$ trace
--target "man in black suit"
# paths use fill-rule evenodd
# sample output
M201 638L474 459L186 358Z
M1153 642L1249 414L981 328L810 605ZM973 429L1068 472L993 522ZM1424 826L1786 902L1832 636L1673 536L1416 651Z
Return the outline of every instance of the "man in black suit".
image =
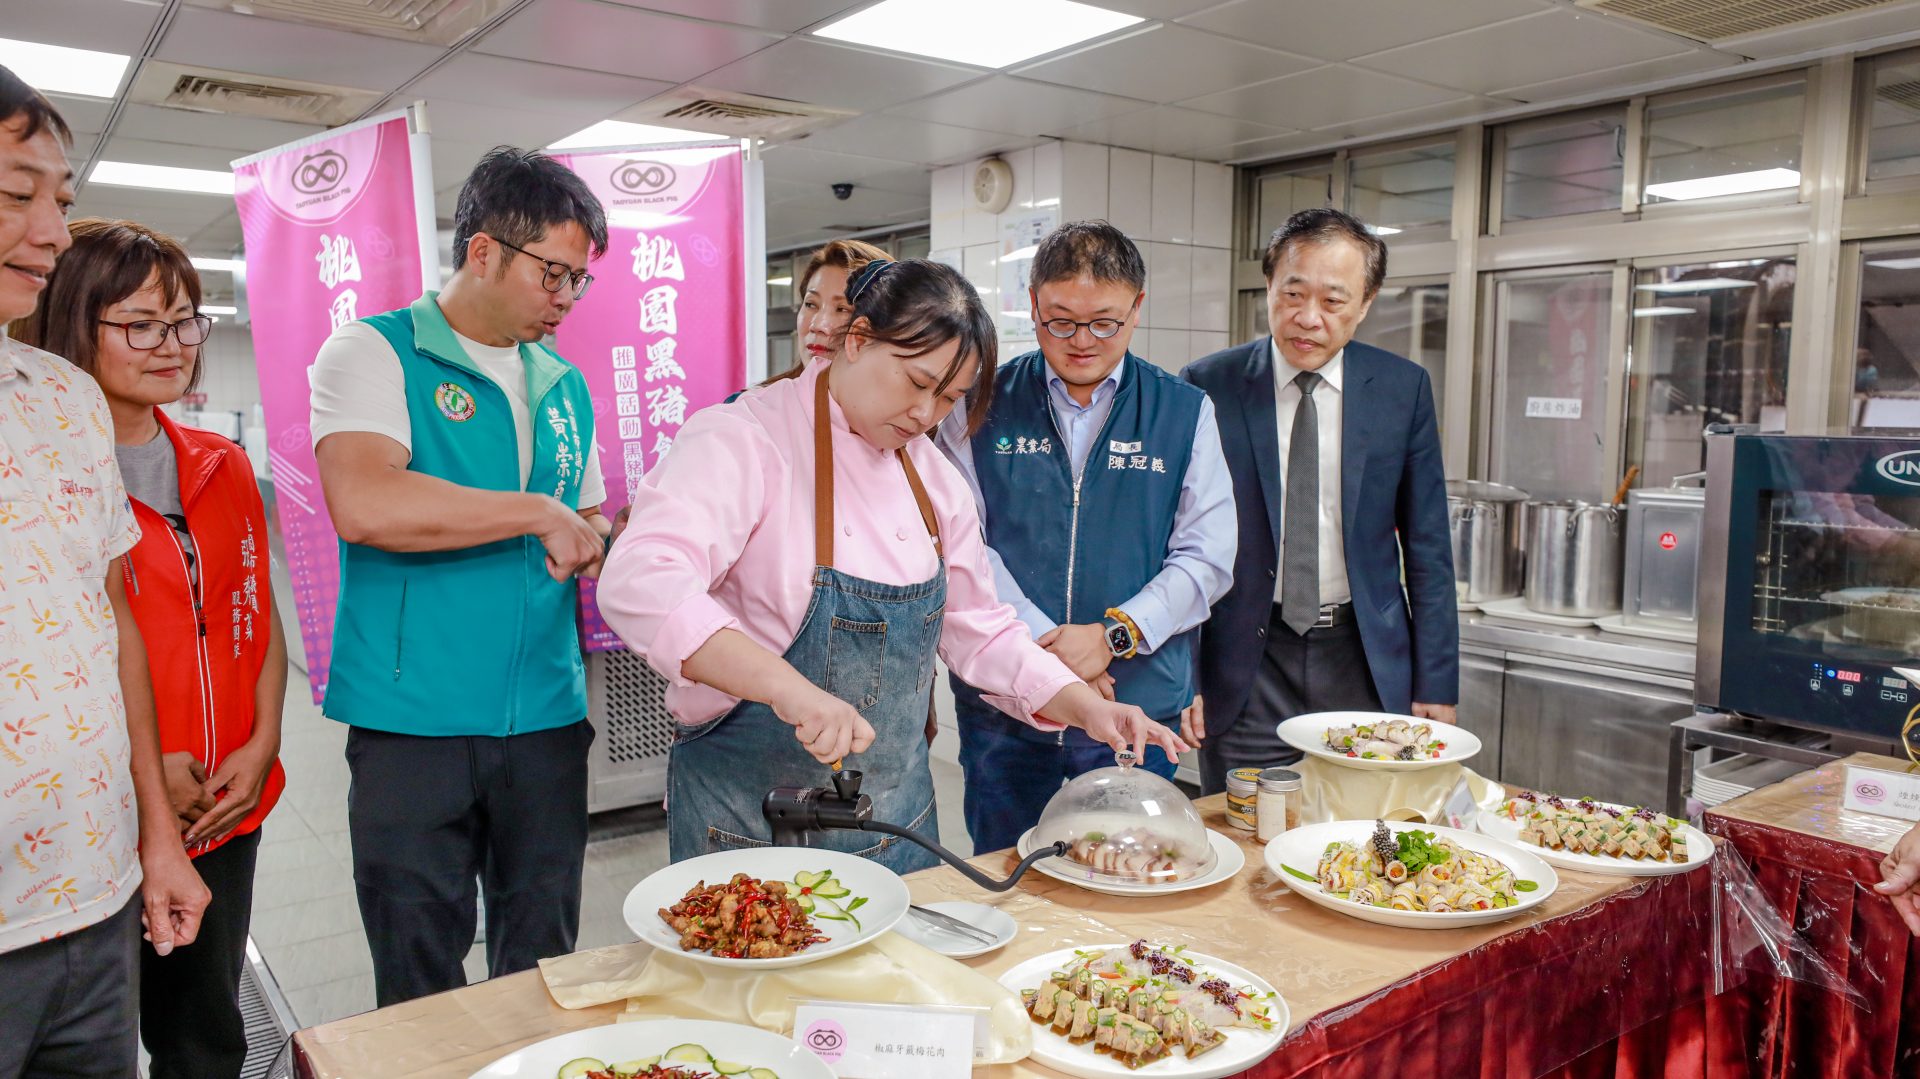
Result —
M1351 340L1385 277L1387 247L1356 218L1331 208L1297 212L1273 234L1263 260L1271 335L1203 358L1182 373L1212 397L1240 514L1234 586L1212 609L1200 642L1201 700L1183 716L1183 738L1201 746L1203 791L1219 792L1231 768L1296 761L1300 754L1280 741L1274 728L1291 715L1338 710L1391 711L1453 722L1458 685L1458 628L1443 465L1430 378L1412 361Z

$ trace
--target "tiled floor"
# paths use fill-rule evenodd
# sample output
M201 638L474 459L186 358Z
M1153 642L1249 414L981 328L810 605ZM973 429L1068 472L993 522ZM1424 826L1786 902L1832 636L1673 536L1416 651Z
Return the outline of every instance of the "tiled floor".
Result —
M288 780L285 795L264 826L255 886L252 938L303 1027L372 1009L374 1000L370 957L354 897L346 812L348 772L344 757L346 727L322 717L310 702L308 684L297 669L292 672L281 753ZM620 905L633 884L667 861L667 839L662 822L638 833L591 841L586 856L579 947L588 948L634 939L620 917ZM943 842L963 855L971 851L960 817L961 777L951 758L951 728L936 748L934 774L939 804L953 808L943 815ZM484 978L484 946L477 945L465 960L470 981Z

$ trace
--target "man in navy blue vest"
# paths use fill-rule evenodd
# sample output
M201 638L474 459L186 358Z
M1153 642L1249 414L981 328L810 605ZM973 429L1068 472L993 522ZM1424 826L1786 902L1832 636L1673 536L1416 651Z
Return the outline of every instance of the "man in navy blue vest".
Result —
M1127 351L1144 294L1145 265L1136 246L1106 222L1076 222L1058 228L1038 245L1032 262L1030 297L1040 348L999 366L991 414L970 442L959 409L940 430L940 443L973 485L999 593L1041 643L1103 692L1173 726L1194 698L1197 627L1230 584L1236 538L1235 510L1212 405L1205 394ZM1004 714L977 690L954 678L968 827L976 852L1013 846L1065 780L1114 762L1113 751L1076 730L1045 734ZM1170 778L1177 763L1152 747L1143 766Z
M1312 209L1295 214L1273 234L1263 259L1271 335L1197 360L1182 376L1206 391L1219 408L1223 444L1240 513L1233 588L1214 606L1201 651L1202 701L1182 729L1187 741L1200 743L1204 792L1220 792L1230 769L1295 761L1301 754L1277 739L1277 723L1296 714L1338 710L1392 711L1452 722L1458 682L1458 629L1442 460L1430 377L1412 361L1351 340L1385 276L1387 248L1362 222L1338 210Z

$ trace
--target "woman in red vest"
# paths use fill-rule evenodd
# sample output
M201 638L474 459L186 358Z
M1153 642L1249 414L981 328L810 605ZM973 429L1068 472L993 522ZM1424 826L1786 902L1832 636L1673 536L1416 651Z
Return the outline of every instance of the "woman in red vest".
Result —
M188 853L213 896L196 943L164 957L142 950L141 1033L152 1059L152 1079L238 1077L248 1049L237 994L247 938L260 825L285 785L277 756L288 664L270 587L267 522L251 465L241 448L215 433L177 424L157 407L176 402L200 382L199 358L213 321L198 312L202 286L185 250L172 239L132 222L91 219L72 223L73 247L59 262L39 311L16 337L67 358L98 381L112 410L118 462L141 529L141 539L124 560L127 596L146 644L168 786Z

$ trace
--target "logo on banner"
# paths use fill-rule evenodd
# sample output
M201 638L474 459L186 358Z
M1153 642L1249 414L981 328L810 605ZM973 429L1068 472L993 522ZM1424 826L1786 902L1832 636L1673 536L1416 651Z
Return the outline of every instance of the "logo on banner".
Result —
M329 149L303 157L295 167L290 178L291 185L302 194L319 195L327 193L338 187L346 177L349 166L348 158L336 151Z
M665 190L675 182L677 175L672 167L663 163L651 161L628 161L615 169L610 178L613 185L624 193L644 196L657 194Z
M454 422L464 422L472 418L477 408L476 401L463 387L451 382L443 382L437 387L434 397L436 405L446 418Z
M1877 471L1888 480L1901 484L1920 487L1920 451L1906 451L1881 458L1877 464Z

